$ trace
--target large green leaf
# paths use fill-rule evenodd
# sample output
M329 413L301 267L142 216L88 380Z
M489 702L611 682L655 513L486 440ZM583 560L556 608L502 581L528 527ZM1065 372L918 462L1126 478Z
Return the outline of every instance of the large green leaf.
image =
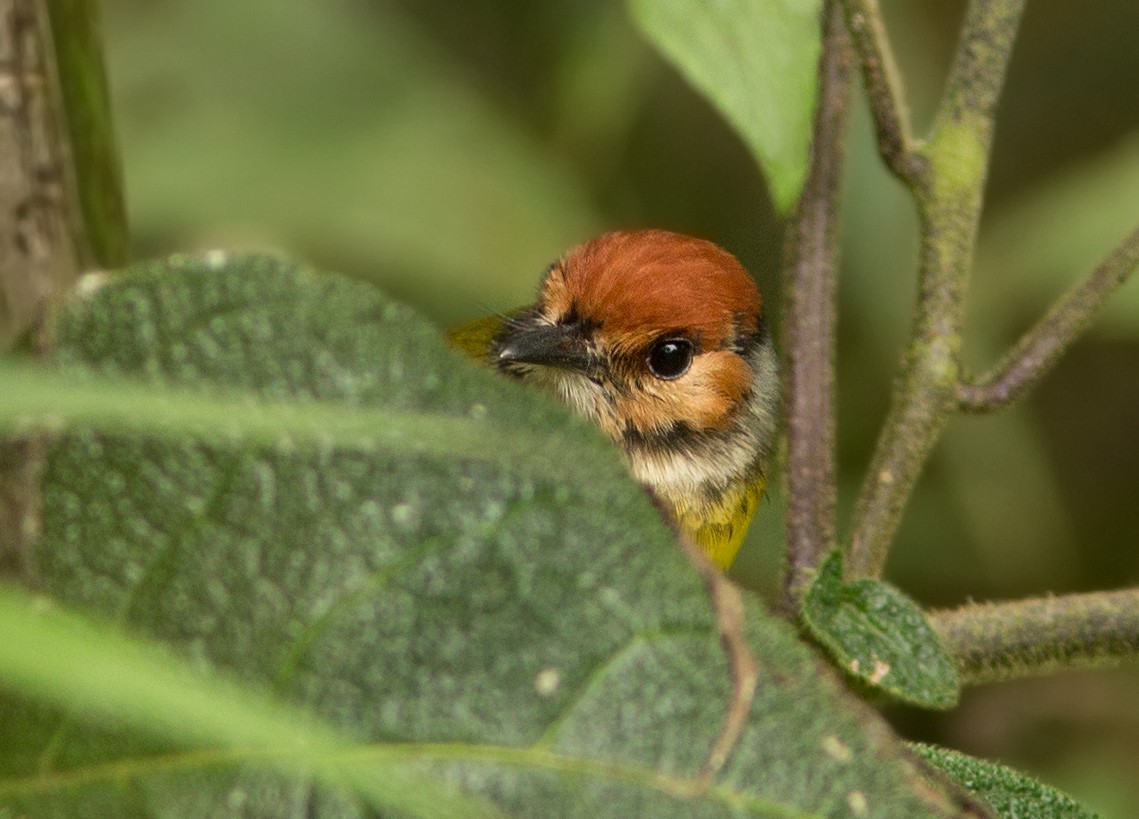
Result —
M875 714L852 698L785 625L748 600L747 637L760 665L760 684L740 745L706 793L687 791L719 731L729 690L727 666L706 592L650 504L597 433L547 401L471 365L444 348L435 331L367 286L306 272L271 258L215 255L144 266L87 291L57 316L58 376L0 370L0 378L24 389L0 391L0 422L11 426L21 403L64 430L49 455L44 475L43 536L32 566L45 591L66 605L115 619L129 632L160 640L206 673L215 668L244 683L249 697L275 696L312 711L316 719L367 743L359 758L489 800L509 814L536 816L946 816L961 813L954 791L924 776ZM82 673L60 652L45 652L35 686L0 666L0 680L19 696L0 702L0 806L35 815L362 815L353 776L332 789L265 763L264 737L243 748L196 728L196 697L154 724L153 701L141 695L107 700L57 679ZM137 664L121 667L133 687L149 685ZM151 382L113 393L124 376ZM431 444L433 424L457 446ZM44 397L55 389L60 405L45 414Z
M629 0L632 15L644 33L725 116L751 149L764 172L777 209L785 213L795 205L806 177L817 88L817 66L820 50L820 0L647 0Z
M318 723L304 712L246 692L226 680L204 676L157 647L140 644L109 628L89 624L41 599L0 587L0 621L5 639L0 642L0 681L90 716L134 724L151 734L210 748L216 762L232 764L240 758L259 757L266 767L290 775L313 776L335 787L347 783L366 801L377 807L394 808L412 816L469 818L497 814L487 803L455 794L431 794L432 780L409 774L400 756L364 746ZM40 793L66 813L68 788L87 786L86 802L90 803L91 794L118 779L149 776L191 765L194 769L210 764L209 757L186 754L164 758L117 759L118 772L91 770L72 772L38 772L28 779L9 778L0 782L0 800ZM57 659L45 664L44 655ZM7 739L14 734L9 723Z

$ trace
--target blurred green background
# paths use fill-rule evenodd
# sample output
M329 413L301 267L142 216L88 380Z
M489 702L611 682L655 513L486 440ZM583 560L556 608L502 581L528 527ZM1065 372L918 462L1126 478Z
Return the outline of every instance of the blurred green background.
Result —
M726 124L637 36L620 4L601 0L484 0L478 4L419 0L104 0L107 54L137 257L209 247L282 249L319 266L376 282L444 326L530 301L542 269L568 247L606 228L653 225L705 236L727 246L753 271L777 317L782 231L752 160ZM907 514L889 569L890 578L927 605L1128 586L1139 580L1139 285L1132 283L1030 400L1000 417L952 421ZM1091 4L1035 0L1029 3L1001 109L970 310L967 361L981 371L1071 283L1104 255L1139 219L1139 3L1105 0ZM1139 672L1129 669L982 687L967 692L960 708L944 717L900 710L889 713L905 734L1013 764L1069 791L1107 817L1139 817ZM914 295L915 219L908 197L879 165L866 115L858 102L851 126L839 347L841 505L848 510L881 421ZM954 46L964 2L882 0L919 132L928 125ZM744 584L767 590L779 552L778 487L733 572Z

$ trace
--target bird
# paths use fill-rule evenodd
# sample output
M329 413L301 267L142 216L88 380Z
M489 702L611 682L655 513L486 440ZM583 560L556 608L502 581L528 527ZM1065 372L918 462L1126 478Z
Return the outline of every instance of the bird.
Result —
M762 498L778 429L780 394L778 364L758 287L738 258L713 242L661 229L613 231L575 246L546 269L534 304L472 322L448 332L449 343L504 375L550 394L596 425L620 450L631 475L648 490L666 520L724 571L731 566Z

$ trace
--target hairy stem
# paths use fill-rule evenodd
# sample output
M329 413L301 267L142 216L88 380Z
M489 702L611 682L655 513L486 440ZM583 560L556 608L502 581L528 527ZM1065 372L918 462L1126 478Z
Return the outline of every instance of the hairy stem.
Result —
M820 67L820 99L814 125L812 161L796 216L788 228L784 326L787 355L786 402L788 417L788 464L787 571L783 583L784 603L792 610L794 599L807 574L834 546L835 473L834 460L834 371L837 267L841 177L850 89L852 53L837 1L827 3Z
M1046 674L1065 669L1112 666L1139 659L1139 588L1124 591L1083 594L995 604L972 604L956 610L934 612L929 617L945 648L955 660L963 683L976 684Z
M956 57L929 141L919 151L928 163L923 174L912 183L922 227L918 302L910 338L890 410L855 507L848 572L853 576L880 576L903 509L946 420L956 407L965 294L982 202L996 103L1003 81L1024 0L970 0Z
M970 412L991 412L1008 406L1030 389L1049 371L1064 351L1087 326L1094 315L1139 266L1139 227L1136 227L1092 272L1086 279L1062 297L1036 325L1022 337L995 368L976 384L963 383L958 386L957 398L960 409Z
M922 159L914 150L900 78L876 0L843 0L842 4L848 29L854 41L875 126L880 154L887 165L899 178L911 185L916 184L924 166Z

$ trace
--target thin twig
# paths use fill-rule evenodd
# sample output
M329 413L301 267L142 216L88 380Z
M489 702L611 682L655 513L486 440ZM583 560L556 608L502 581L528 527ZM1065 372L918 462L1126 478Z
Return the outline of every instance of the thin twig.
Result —
M835 503L834 434L834 369L837 263L839 247L841 175L850 91L852 52L837 0L831 0L826 9L822 54L819 67L820 99L814 126L812 159L803 195L795 217L788 229L784 326L787 355L786 404L788 419L788 456L787 573L784 579L784 606L793 611L795 594L809 571L833 548Z
M1065 350L1088 325L1094 316L1107 300L1139 267L1139 227L1137 227L1096 267L1086 279L1060 299L1037 324L1016 343L997 366L976 384L963 383L958 386L957 396L960 409L969 412L991 412L1005 407L1017 400L1047 373Z
M859 59L864 83L875 125L880 154L887 165L896 175L912 187L924 171L924 161L914 150L901 82L878 5L877 0L842 0L846 23L853 40Z
M880 576L890 545L907 501L948 417L956 409L965 294L975 241L993 129L993 118L1024 0L970 0L957 54L929 141L919 150L929 163L913 189L919 208L922 235L918 301L909 343L889 412L855 507L847 572L852 576Z
M972 604L959 609L934 612L929 617L945 648L955 660L963 684L974 684L1047 674L1064 669L1113 666L1139 660L1139 588L1121 591L1051 597L997 604Z

